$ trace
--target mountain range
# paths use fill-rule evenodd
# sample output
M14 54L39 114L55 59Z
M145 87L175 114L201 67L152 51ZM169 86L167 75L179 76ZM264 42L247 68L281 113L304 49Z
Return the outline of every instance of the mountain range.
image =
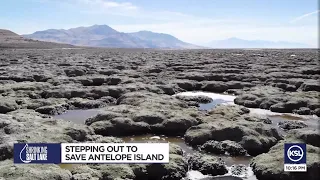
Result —
M67 44L78 46L100 47L117 48L146 48L169 49L201 49L214 48L216 49L227 48L231 49L236 48L314 48L305 44L280 41L276 42L260 40L250 40L240 39L235 37L221 40L212 41L201 46L196 45L185 42L169 34L150 32L152 31L141 31L129 33L120 32L106 25L94 25L89 27L80 27L68 29L51 29L34 32L35 33L20 36L12 32L14 35L11 34L11 41L14 36L15 41L24 43L28 42L29 45L40 41L43 45L46 42L52 42L46 45L59 45L64 44L63 47Z
M74 46L66 44L62 44L58 43L48 42L36 40L25 38L9 30L4 29L0 29L0 48L39 48L43 49L50 48L48 49L55 48L74 48Z
M209 46L207 47L216 48L313 48L310 46L305 44L292 42L278 41L277 42L260 40L247 40L241 39L234 37L223 40L219 40L213 41L205 45Z
M88 27L82 27L72 28L67 30L63 29L51 29L42 31L38 31L32 34L22 36L30 39L69 44L80 46L101 47L126 48L161 48L188 49L203 48L198 46L188 43L182 41L171 35L167 34L160 33L156 33L149 31L142 31L131 33L127 33L119 32L112 28L106 25L95 25Z

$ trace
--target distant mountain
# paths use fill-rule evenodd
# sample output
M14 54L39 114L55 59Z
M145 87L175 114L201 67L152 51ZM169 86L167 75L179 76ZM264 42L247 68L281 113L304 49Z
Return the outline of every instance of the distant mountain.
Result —
M38 31L32 34L23 36L32 39L54 42L65 43L81 46L103 47L126 48L199 48L199 47L182 41L168 34L155 33L148 31L141 31L133 33L127 33L119 32L106 25L95 25L88 27L82 27L74 28L66 30L62 29L51 29L43 31Z
M171 35L162 33L157 33L149 31L138 31L140 32L128 33L128 34L132 36L136 37L146 42L150 47L157 48L169 48L167 47L176 48L182 48L191 49L196 48L200 48L202 47L198 46L184 42Z
M28 35L22 35L25 37L37 40L41 40L45 41L54 42L67 43L80 46L91 46L96 47L94 46L109 47L144 47L140 43L138 39L124 33L119 32L106 25L96 25L89 27L82 27L74 28L66 30L62 29L51 29L43 31L38 31L32 34Z
M246 40L233 37L228 39L222 40L212 41L206 45L212 48L311 48L311 46L304 44L292 42L278 41L278 42L259 40Z
M47 48L73 48L74 46L66 44L64 44L48 42L41 41L25 38L11 31L3 29L0 29L0 48L42 48L40 49Z

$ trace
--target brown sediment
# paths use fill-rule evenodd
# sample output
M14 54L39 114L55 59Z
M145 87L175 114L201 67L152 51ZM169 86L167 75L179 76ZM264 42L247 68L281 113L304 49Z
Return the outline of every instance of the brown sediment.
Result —
M80 164L58 164L59 167L63 169L71 170L76 167L82 165Z
M296 116L288 114L283 114L279 115L271 115L268 117L276 117L281 118L287 120L305 120L303 118Z

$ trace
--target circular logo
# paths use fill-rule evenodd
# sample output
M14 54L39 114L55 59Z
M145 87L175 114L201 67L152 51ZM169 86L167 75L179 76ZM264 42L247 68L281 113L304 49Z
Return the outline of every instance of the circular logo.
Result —
M291 161L296 162L300 161L303 158L304 154L303 150L300 146L296 145L294 145L290 147L287 151L287 156ZM292 155L291 151L299 152L299 154L295 155L296 154Z

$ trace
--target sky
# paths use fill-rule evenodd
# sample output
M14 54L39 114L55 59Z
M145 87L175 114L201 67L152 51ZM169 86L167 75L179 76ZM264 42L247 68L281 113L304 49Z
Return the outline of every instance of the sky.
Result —
M202 45L214 40L220 40L233 37L250 40L286 41L303 43L308 45L317 46L318 42L318 19L320 12L317 0L0 0L0 29L8 29L19 34L30 34L36 31L51 29L67 29L82 26L90 26L96 24L100 25L105 24L121 32L133 32L143 30L147 30L155 32L167 33L187 42Z

